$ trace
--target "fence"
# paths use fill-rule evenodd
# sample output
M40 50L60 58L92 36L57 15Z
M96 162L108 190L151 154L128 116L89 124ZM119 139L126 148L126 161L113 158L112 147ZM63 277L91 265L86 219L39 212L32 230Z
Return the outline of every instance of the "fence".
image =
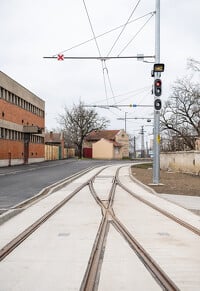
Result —
M64 159L67 158L75 157L75 149L71 148L67 149L68 148L64 148L64 150L63 157L61 155L61 150L60 146L49 145L45 145L45 160L57 160L62 158Z

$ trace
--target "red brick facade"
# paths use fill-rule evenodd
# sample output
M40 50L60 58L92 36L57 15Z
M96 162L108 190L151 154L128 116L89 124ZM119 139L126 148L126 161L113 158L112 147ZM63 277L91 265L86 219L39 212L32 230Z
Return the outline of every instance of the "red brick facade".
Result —
M0 99L0 119L5 120L22 125L36 125L39 127L44 128L44 117L40 117L28 111L17 106L7 102L4 100ZM2 115L3 112L3 117Z
M44 101L13 80L0 71L0 166L17 164L41 161L44 160L44 135L40 131L33 133L24 133L24 126L34 126L39 129L44 129L45 125L44 115Z

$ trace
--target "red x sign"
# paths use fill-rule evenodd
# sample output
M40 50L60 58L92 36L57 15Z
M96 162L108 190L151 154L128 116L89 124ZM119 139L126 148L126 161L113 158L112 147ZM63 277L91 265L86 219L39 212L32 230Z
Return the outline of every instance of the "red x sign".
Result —
M63 61L64 59L64 55L62 54L58 54L57 57L58 62L59 61Z

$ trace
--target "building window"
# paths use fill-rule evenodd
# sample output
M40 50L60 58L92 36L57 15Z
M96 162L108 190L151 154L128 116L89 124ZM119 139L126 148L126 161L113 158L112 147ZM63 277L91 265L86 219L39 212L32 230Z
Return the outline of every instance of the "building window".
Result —
M9 91L8 91L2 87L0 87L0 98L4 99L9 102L18 106L28 111L32 112L32 113L41 117L44 118L44 111L32 104L28 102L16 95Z
M4 99L5 99L5 89L3 88L1 88L1 98Z
M3 89L4 88L0 87L0 98L3 98Z
M3 128L0 128L0 138L3 138Z

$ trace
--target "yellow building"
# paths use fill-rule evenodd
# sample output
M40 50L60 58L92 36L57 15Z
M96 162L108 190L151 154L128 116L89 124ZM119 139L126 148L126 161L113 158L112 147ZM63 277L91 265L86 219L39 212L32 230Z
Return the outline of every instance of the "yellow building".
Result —
M92 145L92 157L95 159L122 159L122 145L119 144L119 143L107 140L103 138L102 139Z
M93 131L87 135L84 141L83 148L83 156L88 158L109 159L120 159L129 157L129 138L127 134L124 130L100 130L98 131Z

